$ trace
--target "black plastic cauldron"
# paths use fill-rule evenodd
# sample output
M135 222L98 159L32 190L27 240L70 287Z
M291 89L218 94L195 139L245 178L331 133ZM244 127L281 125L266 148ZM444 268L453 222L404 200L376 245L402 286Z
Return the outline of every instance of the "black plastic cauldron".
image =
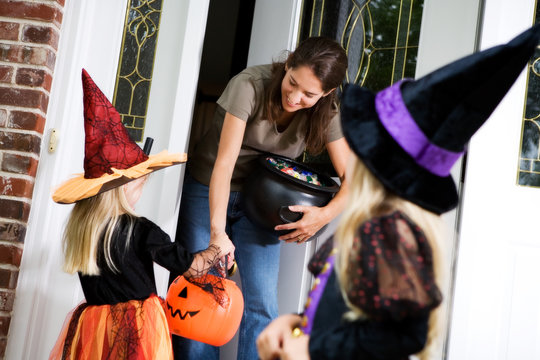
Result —
M273 230L276 225L298 221L302 217L302 213L292 212L287 207L291 205L318 206L325 206L333 197L339 189L339 185L331 178L314 170L308 166L285 157L271 154L259 156L253 171L245 182L243 190L243 205L246 216L254 223L266 229ZM312 184L281 171L272 164L268 162L268 158L272 158L277 161L281 160L290 164L300 170L308 171L316 175L321 185ZM280 230L281 234L286 233Z

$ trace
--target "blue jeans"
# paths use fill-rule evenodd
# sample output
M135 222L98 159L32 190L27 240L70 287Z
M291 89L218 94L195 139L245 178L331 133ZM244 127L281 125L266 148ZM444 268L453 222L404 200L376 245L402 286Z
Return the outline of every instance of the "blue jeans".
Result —
M242 192L231 192L228 204L226 231L235 246L235 257L241 279L244 302L244 311L240 326L237 359L242 360L251 360L258 359L255 341L259 333L278 315L277 296L277 286L279 265L280 247L281 243L278 239L277 233L263 229L253 224L246 218L241 205ZM207 249L210 237L209 200L208 199L209 187L198 182L186 173L182 194L179 222L176 241L181 241L190 252L194 252ZM219 360L219 348L173 335L173 346L175 359L190 360Z

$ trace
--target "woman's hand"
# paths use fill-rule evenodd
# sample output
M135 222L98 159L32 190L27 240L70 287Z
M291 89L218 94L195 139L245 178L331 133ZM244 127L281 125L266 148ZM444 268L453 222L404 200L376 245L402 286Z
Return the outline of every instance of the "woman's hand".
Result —
M326 213L325 208L322 208L314 206L309 206L293 205L288 207L290 211L303 213L302 218L298 221L286 224L277 225L274 229L278 231L281 230L295 230L279 237L279 240L290 242L302 243L306 241L330 221Z
M234 245L225 232L223 232L216 234L212 234L210 239L209 246L214 245L220 248L220 257L230 256L228 259L231 263L231 267L234 259L234 253L235 247Z
M284 338L292 336L292 329L301 323L301 316L294 314L287 314L278 317L269 324L260 334L257 338L256 343L259 356L261 360L271 360L280 358L283 348L283 344Z
M187 278L200 276L206 274L213 266L227 263L228 268L232 267L234 262L234 251L235 247L225 232L212 236L208 248L195 254L193 261L190 267L183 275ZM226 270L217 266L215 267L219 269L221 276L226 277Z
M282 360L308 360L310 359L308 346L309 342L309 335L302 335L298 337L294 337L290 335L284 338L283 344L279 359Z
M304 213L300 220L293 223L277 225L274 230L295 230L279 237L279 239L288 242L293 242L302 243L306 241L310 238L325 225L338 216L344 208L348 190L347 181L345 177L345 171L351 152L344 137L326 144L327 150L335 170L341 182L339 191L327 205L323 207L305 206L296 205L289 206L289 210Z
M232 242L228 236L225 232L221 232L216 234L211 234L209 246L215 245L220 249L219 256L220 257L217 268L222 276L226 278L226 270L228 270L233 266L234 262L234 252L235 248Z

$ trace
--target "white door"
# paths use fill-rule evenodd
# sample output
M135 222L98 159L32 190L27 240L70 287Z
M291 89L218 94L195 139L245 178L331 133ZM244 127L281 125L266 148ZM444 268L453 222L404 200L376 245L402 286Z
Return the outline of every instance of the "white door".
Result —
M86 68L96 83L108 97L112 97L121 43L127 0L67 0L65 7L64 19L45 133L56 128L60 141L55 153L47 153L48 135L44 138L17 290L6 355L9 360L25 360L46 359L58 335L66 314L83 299L77 277L61 272L62 254L60 245L63 226L71 206L55 204L50 198L51 188L73 174L82 172L84 141L82 102L81 68ZM145 135L155 138L153 153L165 148L172 152L186 151L207 14L209 0L164 0ZM175 232L183 169L183 165L165 169L152 176L137 207L137 212L153 220L171 235ZM158 289L163 296L169 275L162 269L158 269Z
M540 242L538 238L538 205L540 201L540 188L519 187L516 183L526 85L526 77L524 71L518 80L488 121L473 138L469 146L462 211L462 222L457 267L456 285L449 348L449 360L495 360L499 359L518 360L540 359L540 286L537 278L540 273ZM486 48L509 40L533 23L535 0L486 0L484 6L483 25L481 39L481 48Z

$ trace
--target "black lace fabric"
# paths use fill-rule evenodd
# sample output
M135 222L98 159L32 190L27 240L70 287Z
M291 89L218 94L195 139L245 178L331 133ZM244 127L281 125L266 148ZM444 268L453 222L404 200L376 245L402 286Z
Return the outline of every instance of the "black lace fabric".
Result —
M69 359L70 357L71 348L73 343L79 320L82 313L88 306L88 304L84 303L76 308L73 312L68 328L66 337L64 343L62 355L62 359Z
M350 264L348 271L349 282L350 286L347 292L349 300L372 318L380 320L391 320L398 321L408 317L413 317L425 315L440 304L442 296L434 280L432 250L422 230L401 212L395 212L390 215L374 218L362 224L358 230L351 253Z
M225 290L223 280L227 274L227 256L224 261L220 248L214 245L210 245L206 250L197 253L196 256L201 256L204 261L194 261L189 271L185 276L187 280L213 296L217 303L224 308L229 304L229 297Z
M331 236L325 243L323 243L310 260L308 264L308 269L313 275L317 276L322 270L327 261L327 259L334 247L334 240Z
M53 349L50 359L140 359L142 354L162 354L160 347L167 347L159 337L168 335L168 329L163 311L163 300L154 295L144 300L134 300L108 305L90 305L83 303L73 310L71 314L65 336L60 338L61 350L59 354Z

